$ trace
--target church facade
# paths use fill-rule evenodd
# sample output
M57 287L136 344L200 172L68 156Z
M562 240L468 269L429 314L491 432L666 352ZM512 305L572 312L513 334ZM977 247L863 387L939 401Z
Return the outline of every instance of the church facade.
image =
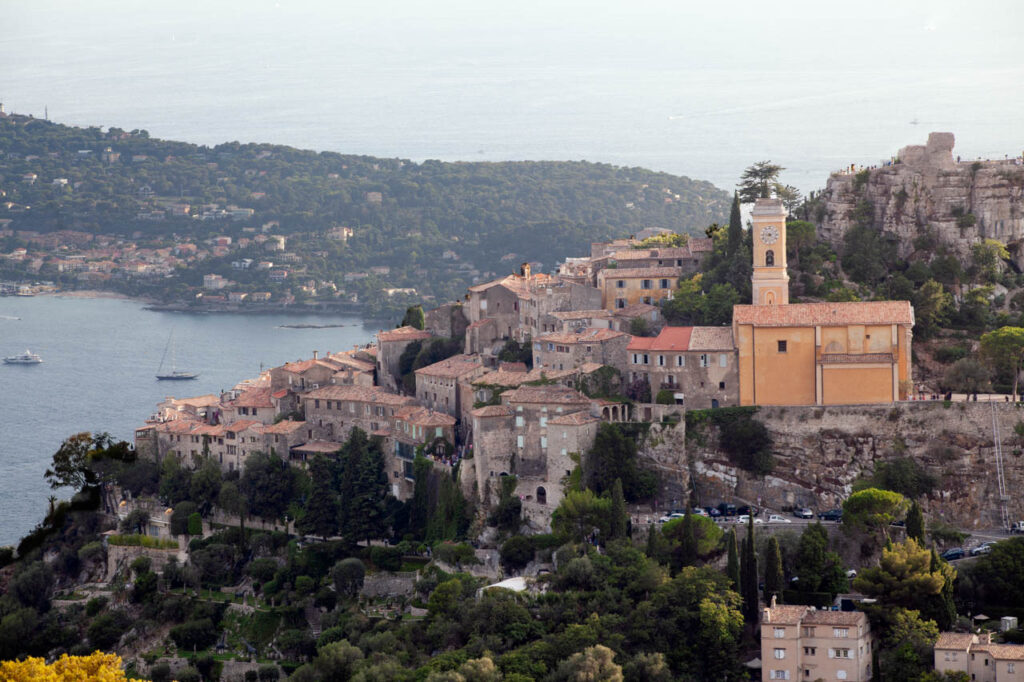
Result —
M753 248L752 304L734 306L732 328L738 356L740 405L816 405L889 403L907 398L912 390L911 349L914 312L909 301L891 301L790 304L786 255L786 210L778 199L758 199L752 212Z

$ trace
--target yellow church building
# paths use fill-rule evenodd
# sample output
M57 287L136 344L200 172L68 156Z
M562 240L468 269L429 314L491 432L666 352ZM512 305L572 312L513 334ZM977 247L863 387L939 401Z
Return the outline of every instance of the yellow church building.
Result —
M752 305L736 305L733 310L733 336L738 352L740 405L819 405L888 403L907 398L912 386L911 348L914 311L909 301L897 301L790 304L786 258L786 210L777 199L757 199L752 214L753 246Z

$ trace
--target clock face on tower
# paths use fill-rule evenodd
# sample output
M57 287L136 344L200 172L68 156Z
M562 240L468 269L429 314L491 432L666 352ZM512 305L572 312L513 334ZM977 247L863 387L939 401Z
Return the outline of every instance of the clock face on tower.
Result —
M779 236L779 231L775 226L771 225L765 227L761 230L760 235L762 242L768 245L771 245L775 243Z

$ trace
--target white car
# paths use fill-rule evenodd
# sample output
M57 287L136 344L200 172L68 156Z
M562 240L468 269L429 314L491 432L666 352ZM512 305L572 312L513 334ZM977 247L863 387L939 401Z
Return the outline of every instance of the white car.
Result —
M846 571L846 576L848 579L852 579L856 577L858 572L854 569L850 569Z
M736 517L735 523L740 524L747 524L751 521L749 515L745 514ZM755 524L763 524L766 522L760 518L755 518L753 522Z
M681 513L671 513L673 514L663 516L659 519L659 523L666 523L678 519L683 518L685 515Z
M791 519L782 516L777 514L771 514L766 522L771 523L792 523Z

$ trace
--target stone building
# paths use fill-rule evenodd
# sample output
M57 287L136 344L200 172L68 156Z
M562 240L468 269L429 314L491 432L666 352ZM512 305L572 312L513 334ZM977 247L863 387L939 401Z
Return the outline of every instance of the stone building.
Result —
M597 275L597 287L601 293L601 307L610 310L620 309L638 303L654 304L664 299L670 299L678 285L678 281L683 272L681 267L612 268L603 269Z
M421 405L459 418L471 408L473 401L471 394L464 394L462 385L485 373L485 369L479 357L472 355L457 355L428 366L415 370L416 396Z
M626 348L632 337L622 332L604 328L581 328L574 331L564 332L553 332L535 337L533 341L533 367L548 370L564 370L577 368L587 363L613 366L623 372Z
M632 337L627 349L627 375L630 382L646 378L651 387L652 399L661 391L670 391L676 404L684 405L692 410L737 405L739 397L738 361L730 327L663 327L657 337Z
M1024 644L996 644L991 642L991 633L964 633L942 632L934 646L934 670L945 673L960 672L967 674L972 682L1024 682Z
M456 419L452 416L421 407L409 406L396 411L390 432L385 438L385 467L388 472L392 495L401 500L406 500L412 497L415 481L413 464L418 451L436 465L442 467L449 473L454 463L454 452Z
M763 609L761 624L762 681L767 682L774 680L812 680L856 682L865 682L872 678L872 655L874 640L866 614L858 611L851 612L820 610L805 606L778 606L773 598L770 606Z
M411 343L417 342L423 342L431 338L431 333L410 326L406 326L395 329L377 332L377 383L391 391L396 392L400 389L399 361L402 354Z
M370 434L388 430L396 412L401 408L417 405L413 398L388 392L378 387L346 386L329 385L309 392L302 396L305 417L308 423L322 428L327 439L338 442L345 441L355 426Z
M912 387L911 347L914 312L908 301L789 304L786 265L786 211L778 199L758 199L753 210L753 305L736 305L733 310L733 338L738 351L740 394L740 405L813 405L871 403L888 403L908 397Z

